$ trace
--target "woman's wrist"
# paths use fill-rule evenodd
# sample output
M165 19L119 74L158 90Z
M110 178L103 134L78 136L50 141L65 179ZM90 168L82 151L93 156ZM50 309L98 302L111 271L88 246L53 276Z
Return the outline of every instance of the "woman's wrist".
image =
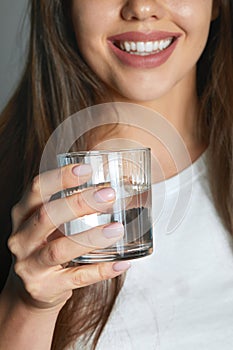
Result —
M64 303L54 306L43 305L40 303L32 299L30 296L21 285L21 281L15 276L10 275L0 297L0 307L2 303L7 313L9 313L17 309L19 313L20 311L24 314L31 315L35 317L48 317L49 315L56 320L60 311L64 304ZM1 316L0 319L1 322Z

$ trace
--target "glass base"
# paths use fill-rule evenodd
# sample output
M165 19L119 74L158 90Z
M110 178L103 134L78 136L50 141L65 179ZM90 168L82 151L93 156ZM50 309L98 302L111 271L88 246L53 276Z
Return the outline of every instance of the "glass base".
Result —
M147 244L130 247L124 247L124 251L115 250L117 249L108 248L101 250L96 250L92 253L81 256L72 260L73 263L82 263L84 264L89 263L93 263L106 262L118 260L129 260L136 259L147 256L152 254L153 250L153 247L151 243Z

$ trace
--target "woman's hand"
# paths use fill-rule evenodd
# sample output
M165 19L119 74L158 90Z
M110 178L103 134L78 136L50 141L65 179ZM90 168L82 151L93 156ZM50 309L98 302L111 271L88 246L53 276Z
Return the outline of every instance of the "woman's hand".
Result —
M108 226L97 227L77 235L78 240L68 238L56 229L65 222L96 212L105 212L111 209L115 199L115 192L112 188L89 189L71 196L50 201L52 195L66 188L71 188L86 182L91 175L91 168L86 165L69 165L42 174L35 178L30 188L19 203L12 209L13 231L8 243L10 249L14 257L14 268L13 277L19 294L23 301L33 307L46 309L55 308L60 309L72 294L72 290L107 279L116 277L129 268L130 264L128 262L89 264L77 267L71 267L63 268L63 265L75 258L97 248L102 248L111 245L124 236L124 227L119 223L114 223ZM40 192L43 188L43 196Z

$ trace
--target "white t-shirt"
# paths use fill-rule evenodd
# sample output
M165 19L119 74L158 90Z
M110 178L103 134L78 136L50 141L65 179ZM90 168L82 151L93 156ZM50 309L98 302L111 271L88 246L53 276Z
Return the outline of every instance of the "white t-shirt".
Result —
M207 179L204 153L191 167L186 169L180 174L164 182L153 186L154 238L154 252L151 256L133 261L131 269L127 273L127 278L108 322L99 341L97 350L233 350L233 240L230 235L223 227L213 206ZM175 215L170 218L173 210Z

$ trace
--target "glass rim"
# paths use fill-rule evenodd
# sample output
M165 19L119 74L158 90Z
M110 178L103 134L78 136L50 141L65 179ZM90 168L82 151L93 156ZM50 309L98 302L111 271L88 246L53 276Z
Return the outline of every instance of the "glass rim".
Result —
M142 147L140 148L134 148L116 149L104 149L96 150L82 151L78 151L61 153L56 156L59 158L71 157L80 156L95 156L109 154L125 153L136 152L151 151L151 148L147 147Z

